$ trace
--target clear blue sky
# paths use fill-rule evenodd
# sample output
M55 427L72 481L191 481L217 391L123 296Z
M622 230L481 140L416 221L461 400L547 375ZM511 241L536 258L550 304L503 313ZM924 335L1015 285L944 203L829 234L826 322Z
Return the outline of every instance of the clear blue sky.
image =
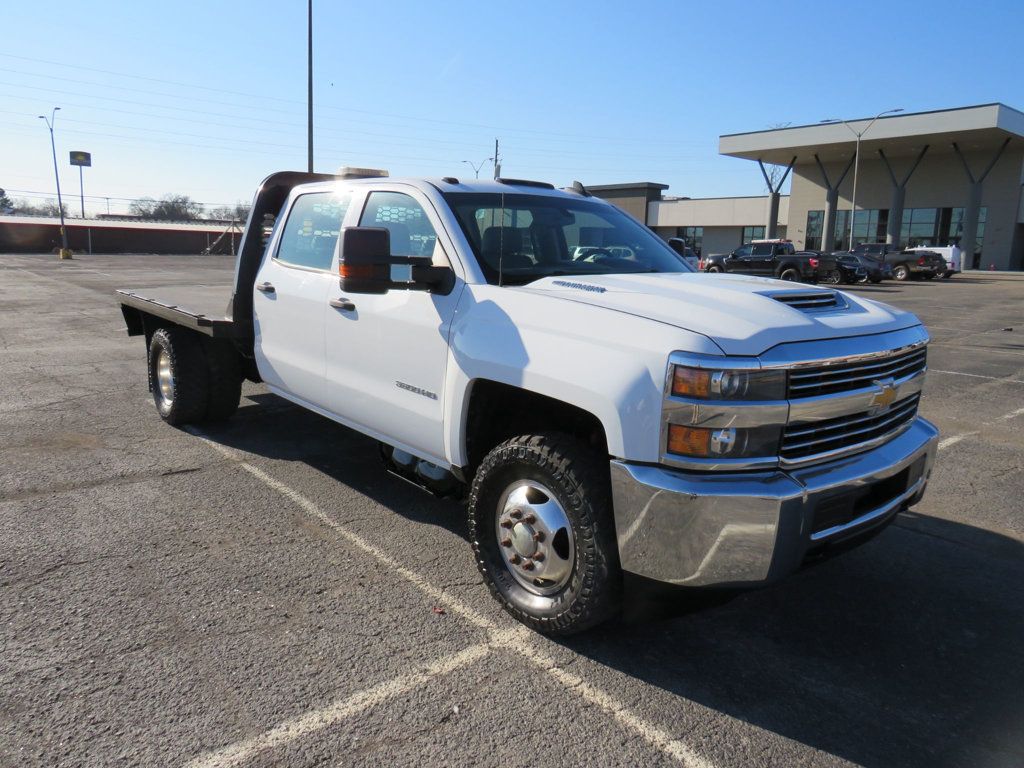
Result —
M754 163L716 156L718 135L837 117L863 117L894 106L916 111L998 101L1024 109L1024 3L1016 2L644 2L456 2L315 0L316 169L329 172L344 164L390 168L393 175L472 175L461 159L484 160L500 136L505 176L591 184L643 180L670 183L669 194L703 196L764 193L764 184ZM305 169L306 7L304 0L163 3L98 0L91 2L6 3L0 52L0 188L53 192L53 175L48 136L39 115L58 104L57 145L63 189L78 194L77 170L68 166L67 150L91 150L95 167L86 170L86 194L124 198L180 193L211 204L248 200L260 178L277 169Z

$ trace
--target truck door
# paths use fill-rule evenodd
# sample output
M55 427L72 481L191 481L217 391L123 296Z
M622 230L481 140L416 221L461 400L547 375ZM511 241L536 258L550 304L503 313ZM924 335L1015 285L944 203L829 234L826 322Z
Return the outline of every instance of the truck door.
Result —
M361 294L344 295L336 278L329 288L325 329L325 345L327 397L324 406L342 422L436 463L445 464L443 412L450 326L464 284L460 276L449 295L394 289L383 295ZM410 187L408 191L377 190L368 192L358 222L360 226L383 227L390 231L392 255L432 256L435 265L451 265L438 233L444 231L428 199Z
M748 259L746 272L749 274L769 277L774 276L775 260L774 254L775 250L774 244L768 243L757 243L752 245L751 254Z
M337 283L337 275L331 271L333 254L351 195L324 191L306 193L297 197L289 210L281 233L271 245L272 252L265 255L255 281L253 303L255 339L255 358L260 375L269 387L308 403L316 404L323 398L324 376L324 308L330 286Z

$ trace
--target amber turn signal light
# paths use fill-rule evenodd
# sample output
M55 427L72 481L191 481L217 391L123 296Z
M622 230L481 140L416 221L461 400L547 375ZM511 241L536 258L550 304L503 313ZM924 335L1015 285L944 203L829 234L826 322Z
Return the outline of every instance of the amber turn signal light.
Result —
M676 365L673 372L672 393L677 396L708 399L711 393L711 372L706 370Z
M713 430L673 424L668 426L668 443L667 448L670 453L689 456L706 457L710 455L710 443Z

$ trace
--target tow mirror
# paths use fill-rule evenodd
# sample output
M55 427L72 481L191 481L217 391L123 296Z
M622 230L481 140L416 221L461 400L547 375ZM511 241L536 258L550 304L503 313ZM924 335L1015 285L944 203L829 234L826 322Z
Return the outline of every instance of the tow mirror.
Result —
M392 289L403 290L423 290L446 294L454 287L455 276L451 268L433 266L429 257L391 256L390 233L386 228L363 227L342 228L339 247L339 274L341 291L348 293L383 294ZM394 280L392 270L394 266L406 267L400 273L409 280Z
M342 229L339 253L339 266L340 286L343 292L350 293L385 294L391 286L391 278L390 233L386 228L350 227Z

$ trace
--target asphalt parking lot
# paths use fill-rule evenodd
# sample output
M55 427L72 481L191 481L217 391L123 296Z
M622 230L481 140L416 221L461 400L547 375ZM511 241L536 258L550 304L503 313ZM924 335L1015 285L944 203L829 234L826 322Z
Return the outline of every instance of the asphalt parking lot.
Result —
M169 428L158 419L146 389L143 342L126 337L112 289L229 280L227 257L84 256L62 263L51 256L7 256L0 265L0 765L390 765L743 766L748 765L1021 766L1024 752L1024 276L960 275L949 281L867 286L856 292L918 312L934 336L922 412L944 432L936 468L925 500L867 545L767 589L699 608L683 596L653 605L637 596L628 619L561 643L524 631L497 608L479 579L464 533L463 507L435 499L385 474L371 441L246 384L241 410L228 424L193 432Z

